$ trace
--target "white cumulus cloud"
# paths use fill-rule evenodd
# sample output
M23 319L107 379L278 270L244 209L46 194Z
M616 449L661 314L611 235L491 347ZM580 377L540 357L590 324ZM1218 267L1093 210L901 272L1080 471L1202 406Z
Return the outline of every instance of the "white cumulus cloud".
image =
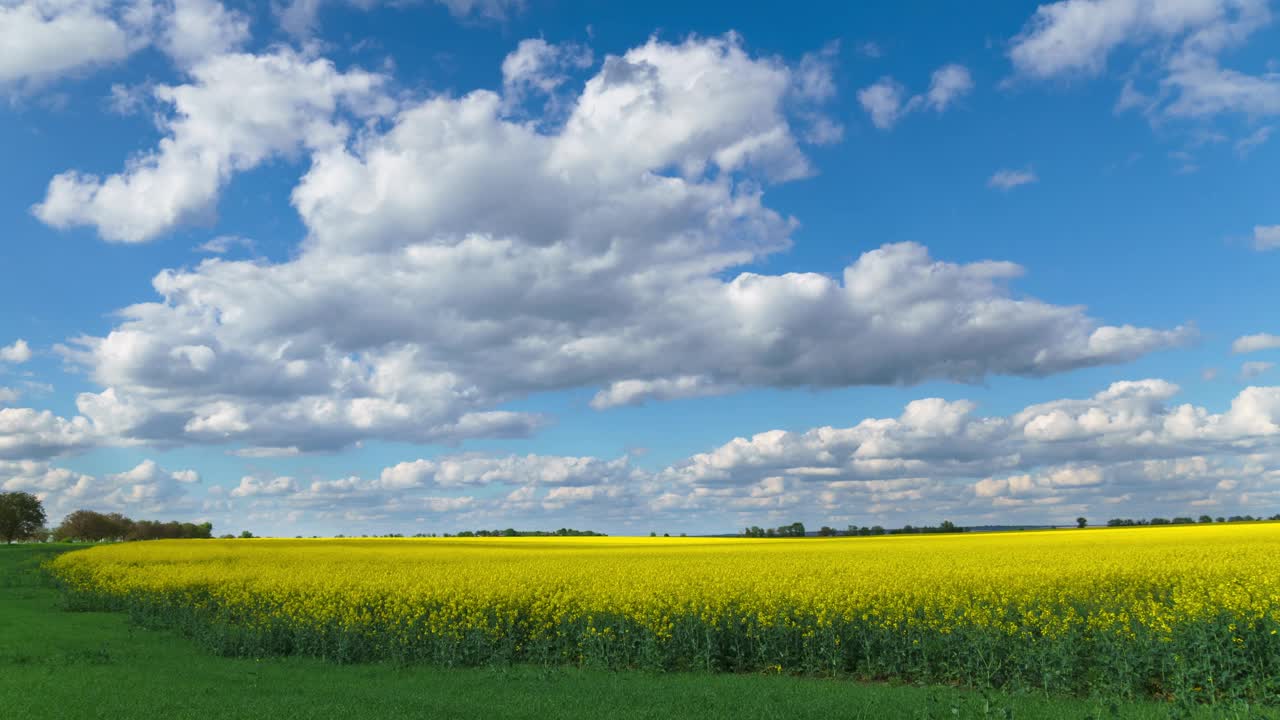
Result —
M902 118L918 110L929 109L942 113L975 88L970 71L964 65L948 64L934 71L931 77L930 87L925 93L908 97L906 88L891 77L886 76L858 92L857 97L860 104L870 117L874 125L881 130L891 129Z
M993 174L988 181L987 186L1006 191L1021 186L1038 182L1038 177L1034 171L1030 169L1019 170L1013 169L1001 169Z
M1267 333L1261 333L1239 337L1232 343L1232 351L1238 354L1247 353L1280 348L1280 335L1276 335Z
M1202 117L1225 113L1241 113L1253 117L1280 114L1280 80L1271 72L1252 74L1221 66L1223 52L1243 45L1252 35L1272 21L1268 0L1195 0L1187 2L1160 0L1063 0L1039 6L1022 31L1011 42L1009 55L1019 76L1042 79L1076 75L1095 75L1104 71L1111 56L1121 47L1133 47L1148 51L1143 58L1155 68L1139 77L1151 76L1152 89L1146 93L1135 88L1132 70L1125 84L1119 108L1142 107L1145 111L1180 117Z
M191 69L191 84L155 87L155 98L173 107L173 116L163 122L167 134L157 149L131 160L124 172L103 178L71 170L52 178L44 200L32 209L38 218L56 228L91 225L107 240L130 243L147 242L180 224L212 214L219 192L233 174L249 170L272 157L307 150L315 151L344 142L351 130L338 114L344 108L358 114L375 114L389 110L392 102L378 94L384 77L357 70L341 72L326 60L308 58L283 48L269 55L228 54L215 56Z
M32 352L28 343L22 339L18 339L8 346L0 346L0 362L19 364L24 363L30 360L32 356Z
M1280 248L1280 225L1263 226L1259 225L1254 227L1253 236L1253 242L1254 248L1260 251L1266 251Z
M1038 376L1130 359L1187 341L1192 330L1108 325L1077 306L1056 306L1009 290L1024 268L1000 260L948 263L914 242L864 249L840 274L746 272L741 269L787 248L796 222L764 204L765 187L812 174L791 119L829 91L807 69L750 53L733 34L672 43L655 40L601 61L598 71L566 93L564 120L544 127L507 116L501 94L483 90L387 104L382 78L277 48L266 55L228 54L197 64L189 84L156 89L174 107L161 146L105 180L72 173L55 179L37 214L55 224L93 223L106 238L142 242L210 209L227 178L279 154L308 153L312 161L291 196L308 234L293 256L278 262L209 258L193 267L162 271L152 280L158 299L123 308L109 333L72 339L60 352L104 388L79 397L80 418L99 443L228 443L244 456L337 449L366 439L427 443L529 435L550 419L503 406L534 393L592 387L597 408L762 387L814 388L916 383L938 378L973 383L992 375ZM384 116L356 136L348 128L357 104ZM949 105L958 83L942 73L936 105Z

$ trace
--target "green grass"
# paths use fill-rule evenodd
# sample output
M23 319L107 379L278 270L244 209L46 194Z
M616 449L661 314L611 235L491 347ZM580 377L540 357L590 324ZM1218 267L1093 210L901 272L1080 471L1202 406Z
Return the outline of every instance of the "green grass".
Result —
M843 718L998 718L1083 720L1087 718L1280 718L1280 712L1239 705L1186 709L1163 703L1113 704L1101 701L966 691L943 687L892 686L772 675L659 674L563 668L510 667L483 669L443 669L421 666L399 667L385 663L338 665L306 658L232 659L205 654L191 642L169 632L134 629L123 614L63 611L59 596L39 571L39 564L69 546L0 546L0 715L25 720L95 718L148 718L213 720L219 718L418 718L591 718Z

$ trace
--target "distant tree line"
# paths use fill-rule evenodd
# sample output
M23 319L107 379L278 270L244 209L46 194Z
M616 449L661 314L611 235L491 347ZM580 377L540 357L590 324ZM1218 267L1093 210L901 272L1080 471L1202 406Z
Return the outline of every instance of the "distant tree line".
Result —
M606 536L605 534L590 530L580 530L569 528L561 528L553 531L533 530L517 530L513 528L508 528L503 530L478 530L472 531L466 530L456 533L453 537L587 537ZM447 532L443 537L451 537Z
M1267 520L1274 521L1280 521L1280 513L1269 517L1255 517L1251 515L1234 515L1229 517L1202 515L1196 520L1189 517L1177 517L1171 518L1155 517L1148 519L1114 518L1107 521L1107 527L1125 527L1163 525L1202 524L1217 523L1254 522Z
M957 533L968 532L967 528L958 526L950 521L944 521L936 526L919 526L905 525L901 528L887 529L881 526L860 527L855 525L849 525L844 531L828 526L822 526L816 534L822 537L845 536L875 536L895 534L918 534ZM803 523L797 522L775 528L748 527L742 532L743 537L757 538L806 537L806 531Z
M570 528L561 528L553 531L539 530L517 530L513 528L508 528L503 530L464 530L455 534L445 533L415 533L412 538L461 537L539 537L592 536L606 537L606 534L590 530L578 530ZM402 538L406 536L402 533L372 534L351 535L350 538ZM341 533L333 537L340 539L349 537Z
M936 526L924 526L914 527L911 525L904 525L901 529L889 530L887 534L943 534L968 532L967 528L961 527L956 525L950 521L946 520Z
M106 514L88 510L77 510L67 516L58 527L53 530L52 537L55 541L84 541L89 542L112 541L131 541L165 539L207 539L212 537L212 524L207 522L198 524L174 521L164 522L145 520L133 520L119 513Z
M136 521L117 513L106 514L88 510L78 510L66 516L56 528L49 530L44 524L47 517L41 501L33 494L22 492L0 492L0 540L6 544L16 541L82 541L86 542L150 540L155 539L191 539L212 537L212 524L207 522L198 524L174 521L164 522L145 520Z
M806 533L805 526L800 522L796 522L791 524L767 529L756 526L752 526L745 529L743 535L746 537L754 538L797 537L805 537Z
M878 525L872 526L859 526L851 525L846 528L843 535L848 536L878 536L887 534L888 530L882 526ZM831 535L837 534L833 528L824 528L831 531Z

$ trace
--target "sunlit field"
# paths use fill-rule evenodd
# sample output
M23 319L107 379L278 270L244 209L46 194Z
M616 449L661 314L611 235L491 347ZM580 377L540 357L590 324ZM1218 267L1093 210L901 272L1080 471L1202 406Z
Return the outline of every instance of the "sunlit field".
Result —
M767 671L1032 689L1090 695L1276 699L1280 681L1280 524L1249 524L951 535L779 540L652 538L575 538L162 541L101 546L60 556L51 565L75 607L123 609L148 625L175 627L222 654L238 655L301 654L344 662L382 659L449 665L532 663L674 670Z

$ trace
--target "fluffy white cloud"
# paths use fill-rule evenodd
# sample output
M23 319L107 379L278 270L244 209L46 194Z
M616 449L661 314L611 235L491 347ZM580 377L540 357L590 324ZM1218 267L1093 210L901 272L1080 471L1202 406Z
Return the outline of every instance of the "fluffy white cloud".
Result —
M1112 52L1125 45L1152 49L1148 55L1158 68L1157 88L1146 94L1134 89L1132 76L1126 83L1119 108L1138 107L1175 116L1204 116L1233 111L1254 116L1280 114L1280 80L1272 73L1252 75L1220 66L1219 56L1225 50L1243 44L1256 31L1270 22L1271 15L1267 0L1194 0L1174 2L1163 0L1062 0L1040 6L1021 33L1012 40L1009 54L1017 72L1024 77L1050 78L1073 74L1100 74Z
M260 521L270 528L330 527L331 531L450 530L465 527L550 527L587 525L611 532L723 528L778 522L916 523L947 518L962 522L1068 522L1077 515L1186 514L1198 508L1271 513L1280 505L1280 387L1243 388L1223 413L1172 401L1179 388L1163 380L1117 382L1091 397L1037 403L1007 416L980 416L972 401L926 398L910 402L897 417L867 418L850 427L821 427L802 432L772 430L733 440L660 470L640 469L627 456L611 460L575 456L465 454L406 462L384 468L378 476L301 481L289 476L245 476L229 491L215 485L201 496L195 492L201 477L192 471L169 471L148 460L127 471L95 478L32 460L0 461L0 489L36 492L58 513L81 507L130 513L211 519L220 526Z
M1077 515L1125 515L1125 507L1140 507L1139 514L1186 514L1197 508L1270 513L1280 502L1275 461L1280 450L1280 387L1258 387L1243 389L1224 413L1171 402L1179 388L1161 379L1117 383L1089 398L1052 400L1006 416L978 416L973 402L926 398L909 403L896 418L867 418L848 428L823 427L801 432L774 430L731 441L655 472L635 467L627 457L609 460L587 457L462 455L400 463L369 479L354 477L298 483L287 477L269 481L243 479L227 512L314 522L371 523L370 528L553 527L584 524L614 532L643 532L653 528L724 528L783 521L885 523L955 520L963 522L1069 522Z
M1273 225L1271 226L1255 226L1253 234L1253 243L1256 250L1263 251L1271 250L1280 248L1280 225Z
M261 479L254 476L246 476L241 478L239 485L230 491L230 496L237 497L274 496L285 495L297 492L300 487L293 477L283 476L267 479Z
M194 507L189 495L191 486L200 482L200 475L194 470L171 471L161 468L154 460L144 460L132 469L120 473L110 474L101 479L94 479L75 488L74 496L81 506L102 510L113 510L144 515L165 512L184 511L188 512Z
M1179 389L1160 379L1117 383L1088 399L1054 401L1030 406L1008 417L973 417L974 404L931 399L913 401L898 418L868 419L851 428L818 428L802 433L775 430L732 441L669 471L685 482L697 485L746 484L773 475L820 479L826 481L987 476L1071 464L1093 464L1219 453L1236 454L1274 449L1280 438L1280 388L1246 388L1236 397L1228 411L1216 415L1188 404L1170 408L1166 403Z
M235 49L249 39L249 21L242 12L229 10L216 0L8 0L0 5L0 46L6 50L0 56L0 90L8 86L36 86L62 76L121 61L133 53L150 45L156 45L181 67L188 67L207 57Z
M835 75L840 53L840 42L832 41L819 50L804 54L792 73L792 85L791 94L794 102L800 137L804 142L814 145L827 145L837 143L843 139L844 125L820 107L834 98L838 91Z
M893 127L907 110L906 89L891 77L883 77L875 83L857 92L857 99L876 127L885 130Z
M1123 514L1112 506L1130 502L1144 513L1187 513L1192 507L1213 506L1236 509L1259 503L1280 504L1280 494L1272 489L1278 474L1271 469L1280 439L1280 388L1247 388L1238 395L1227 412L1215 414L1191 405L1168 406L1178 388L1162 380L1118 383L1089 399L1054 401L1033 406L1007 417L974 417L972 404L935 399L915 401L896 419L868 419L851 428L818 428L802 433L772 431L737 439L662 472L662 497L650 499L648 507L722 513L748 505L764 485L787 482L785 496L795 504L766 516L778 519L798 514L825 519L844 516L864 522L876 518L962 517L967 521L1064 520L1084 512Z
M378 479L381 488L392 489L432 486L443 488L492 484L573 486L577 485L622 482L636 475L626 457L610 461L589 457L529 455L497 458L480 455L450 457L437 461L419 460L386 468Z
M152 88L149 84L143 83L131 86L114 82L111 86L106 102L109 111L122 116L137 115L147 105Z
M41 82L81 69L122 60L140 45L128 19L113 11L110 3L87 0L80 2L68 2L57 0L26 0L0 4L0 46L5 50L0 55L0 89L7 84L21 82Z
M583 69L592 65L593 55L589 48L574 44L551 45L541 38L521 40L515 50L504 59L501 68L502 72L504 101L510 110L518 106L527 96L535 94L550 96L569 80L568 72L574 69Z
M833 98L837 92L834 76L834 66L839 56L840 46L839 41L833 41L818 51L805 54L796 70L794 87L797 95L810 100L823 101Z
M973 90L974 84L969 70L964 66L957 64L949 64L934 71L931 77L930 87L926 93L908 97L906 88L892 78L887 76L858 92L857 97L859 102L877 128L884 130L892 128L902 117L921 109L931 109L937 112L943 112L961 98Z
M97 477L53 466L46 462L33 460L11 461L0 460L0 489L7 491L21 491L33 493L43 501L52 522L75 509L91 509L104 512L115 511L145 516L157 513L193 513L195 508L190 493L191 488L200 482L199 474L192 470L167 471L151 460L145 460L130 470Z
M227 254L237 247L250 251L254 250L254 243L251 239L233 235L219 235L197 246L195 250L199 252L218 255Z
M1092 487L1102 484L1104 476L1102 470L1097 466L1078 466L1069 465L1050 469L1042 473L1013 475L1002 478L984 478L973 485L974 493L980 497L998 497L1006 495L1015 495L1037 491L1051 491L1064 488Z
M146 242L182 223L212 213L220 189L234 173L245 171L275 156L308 150L315 151L343 143L351 131L339 115L343 108L357 115L373 115L391 110L391 101L378 94L384 77L356 70L341 73L328 61L308 58L283 48L269 55L228 54L213 57L191 69L192 83L178 86L156 86L154 97L173 107L174 115L162 122L166 135L158 149L131 160L124 172L104 178L69 171L52 178L44 201L32 209L38 218L57 228L92 224L107 241Z
M765 276L746 274L727 282L704 277L674 286L665 278L635 289L630 273L578 273L546 258L563 252L471 238L447 249L416 247L396 253L337 258L323 254L277 266L208 260L195 271L162 274L155 282L168 301L129 308L128 321L104 338L87 338L69 356L88 365L111 394L85 395L82 413L130 437L190 441L248 441L267 447L333 448L368 436L418 441L529 432L540 420L490 409L494 404L532 392L604 383L595 407L712 393L748 386L834 386L917 381L937 377L968 381L993 373L1035 375L1130 358L1181 340L1186 332L1100 326L1078 310L1008 297L997 283L1020 272L1009 263L955 265L933 261L919 245L888 246L865 255L837 281L818 275ZM453 308L442 317L400 311L398 307ZM525 272L543 276L534 297ZM583 307L600 307L601 316L580 315ZM590 290L601 300L574 301ZM845 328L833 338L828 328Z
M8 346L0 346L0 362L19 364L24 363L30 360L32 355L29 345L24 339L18 339Z
M98 443L98 432L85 417L77 417L69 420L55 415L47 410L38 410L30 408L0 407L0 459L40 459L84 449Z
M736 388L729 385L719 384L707 376L682 376L652 380L625 380L612 383L593 397L590 403L593 408L602 409L620 406L641 404L650 400L667 400L715 395L731 392Z
M1176 99L1164 108L1171 116L1200 117L1224 113L1239 113L1254 117L1276 115L1280 114L1280 77L1273 73L1254 75L1220 67L1214 58L1197 55L1192 55L1171 68L1171 72L1162 82L1163 86L1176 91Z
M46 462L33 460L9 461L0 459L0 491L31 493L42 501L51 522L56 522L58 517L74 509L78 500L95 492L95 477L55 467Z
M1280 335L1263 333L1239 337L1232 343L1232 351L1238 354L1247 353L1280 348Z
M1186 340L1190 331L1103 325L1077 306L1056 306L1011 293L1006 287L1023 269L1008 262L950 263L936 260L920 245L905 242L865 252L839 275L732 272L788 247L795 223L765 206L762 188L812 172L792 129L793 103L806 110L829 93L815 72L748 54L737 35L670 43L655 40L608 59L571 100L564 121L547 130L506 117L501 96L485 91L392 106L378 93L382 78L280 50L268 55L222 55L195 66L192 84L156 89L175 111L159 149L105 180L69 174L55 179L38 214L55 224L93 223L109 238L139 242L209 208L229 175L282 153L310 151L313 161L291 197L309 233L295 256L285 262L206 260L195 267L161 272L152 281L162 300L123 308L120 323L104 337L81 337L61 351L107 389L79 397L81 420L114 442L235 443L247 454L334 449L368 438L423 442L526 435L547 419L500 409L504 403L534 393L580 387L600 388L596 408L754 387L820 387L915 383L930 379L977 381L991 374L1035 376L1128 359ZM352 138L340 111L353 104L389 117ZM949 105L958 86L950 70L937 77L936 107Z
M1007 169L1001 169L992 175L987 184L990 187L1006 191L1022 185L1038 182L1038 177L1034 171L1030 169L1023 170Z
M164 51L182 66L192 66L210 57L227 53L240 48L250 37L249 20L243 13L225 8L218 0L173 0L173 10L164 18L159 42Z
M973 90L974 84L969 70L964 66L957 64L950 64L938 69L932 74L930 87L925 96L925 104L932 109L939 112L944 111L956 101Z
M1066 72L1098 73L1102 71L1111 52L1124 43L1148 37L1172 37L1221 22L1230 6L1257 4L1214 0L1186 2L1165 2L1161 0L1062 0L1039 6L1028 24L1012 42L1010 56L1019 71L1042 77L1050 77Z

